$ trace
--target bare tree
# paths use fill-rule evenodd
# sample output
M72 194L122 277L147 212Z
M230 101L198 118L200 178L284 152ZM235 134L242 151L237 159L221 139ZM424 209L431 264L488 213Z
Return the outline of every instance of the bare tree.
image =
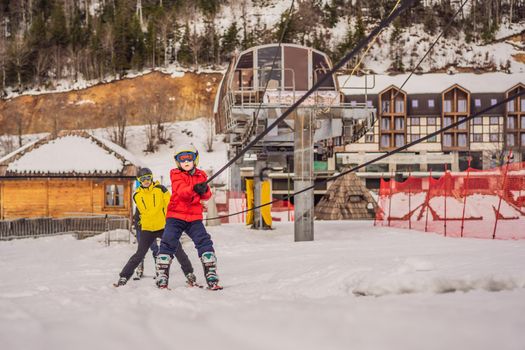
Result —
M124 148L126 148L126 140L128 116L127 105L128 102L126 98L121 97L116 111L114 117L113 125L110 129L110 137L111 141L115 143Z
M12 65L16 73L17 81L19 89L22 85L22 74L24 69L28 63L30 55L30 50L24 37L22 33L18 33L12 41L9 46L8 55L10 64Z
M206 148L207 152L213 152L213 144L215 136L215 120L213 116L213 115L206 117L207 131Z
M23 143L23 135L26 125L23 114L16 111L13 111L11 115L11 120L13 120L16 128L16 131L18 139L18 147L22 147Z
M2 136L0 136L0 157L1 157L12 152L16 149L15 142L14 138L10 135L6 134Z
M0 25L1 26L0 31L0 64L2 79L2 91L5 91L6 83L6 79L7 57L7 26L6 19L4 19Z

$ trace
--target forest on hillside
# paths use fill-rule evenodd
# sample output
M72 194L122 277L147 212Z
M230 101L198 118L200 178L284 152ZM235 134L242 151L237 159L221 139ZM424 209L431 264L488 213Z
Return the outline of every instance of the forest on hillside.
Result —
M279 41L285 23L289 23L283 41L311 46L326 52L336 59L345 53L394 7L395 0L297 0L288 21L288 8L291 1L277 0L0 0L0 75L2 92L9 88L20 91L32 87L45 87L61 79L103 80L108 76L122 77L128 72L177 64L183 67L222 66L229 60L233 52L256 45ZM479 44L490 43L502 22L519 22L525 19L525 0L472 0L457 18L446 37L462 37L465 41ZM439 32L459 6L459 1L443 0L420 0L396 22L388 44L395 50L400 31L419 24L426 33L433 34ZM283 10L271 25L264 21L260 13L278 3ZM344 23L345 34L336 43L326 39ZM240 8L240 15L228 14L233 6ZM256 9L259 15L254 15Z

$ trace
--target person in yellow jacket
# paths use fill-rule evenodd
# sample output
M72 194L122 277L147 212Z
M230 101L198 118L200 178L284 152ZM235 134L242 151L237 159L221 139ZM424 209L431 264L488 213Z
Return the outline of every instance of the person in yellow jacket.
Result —
M141 231L138 237L138 244L137 251L130 258L122 270L118 282L114 284L116 287L125 285L137 267L143 260L149 248L156 239L162 237L166 221L166 211L171 195L167 188L153 180L153 175L150 169L146 168L139 169L138 178L140 185L134 193L133 198L140 216L140 228L136 229ZM183 272L187 279L187 283L191 286L195 284L196 280L191 262L179 243L177 251L181 253L175 255L181 266Z

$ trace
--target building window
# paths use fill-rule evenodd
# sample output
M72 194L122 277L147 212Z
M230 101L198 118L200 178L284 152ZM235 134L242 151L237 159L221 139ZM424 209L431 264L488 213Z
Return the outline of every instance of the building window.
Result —
M491 116L490 119L490 124L493 125L498 125L499 123L499 117L497 116Z
M397 134L396 136L395 134L395 145L396 147L400 147L405 145L405 139L404 135L400 134L402 135Z
M522 129L525 128L525 116L521 116L521 127Z
M427 142L432 143L438 142L437 141L437 135L435 135L427 139Z
M506 142L507 146L515 146L515 135L513 134L507 134L506 137Z
M452 100L445 100L444 103L444 112L448 113L452 112Z
M475 117L473 120L473 124L476 125L482 125L483 120L482 117Z
M398 113L404 113L404 100L400 99L396 99L395 104L395 112Z
M352 101L351 100L350 105L353 107L357 106L357 101Z
M497 99L491 99L491 106L495 106L493 105L497 104Z
M412 102L412 107L414 108L418 108L418 101L417 99L413 99Z
M390 147L390 135L382 135L381 138L381 147L388 148Z
M458 112L463 113L467 112L467 100L461 99L459 100L458 101Z
M444 134L443 137L443 145L446 147L451 147L452 145L452 134Z
M447 127L451 125L452 123L452 117L445 117L444 119L444 123L443 127Z
M523 97L521 97L520 106L521 104L520 108L521 106L520 110L521 112L525 112L525 98Z
M457 127L457 129L462 130L466 130L467 128L467 122L464 122L460 124ZM465 117L458 117L458 122L461 122L465 120L467 118Z
M371 100L367 100L367 107L371 108L372 106L373 108L373 104Z
M390 130L390 118L388 117L384 117L382 118L381 129L384 130Z
M385 113L391 113L390 108L390 101L383 101L382 104L382 112Z
M411 134L410 137L410 142L412 142L416 141L420 139L420 135L418 134Z
M427 125L436 125L436 118L434 117L428 117L427 120Z
M374 135L371 135L367 134L366 136L365 134L365 143L374 143Z
M124 207L124 185L123 185L109 184L111 185L106 185L106 196L105 203L106 207Z
M420 125L420 118L418 117L412 117L411 120L411 125L416 126Z
M457 134L458 140L458 146L461 147L466 147L467 145L467 134L465 133L459 133Z
M396 117L395 120L395 130L404 130L404 118L402 117Z
M510 129L515 129L516 127L516 117L512 116L508 116L507 119L507 128Z
M490 132L489 137L490 142L499 142L499 134L497 133L491 133Z
M513 100L507 102L507 111L510 112L515 112L515 101Z
M434 99L429 99L428 102L428 107L430 108L434 108L435 104Z
M473 142L483 142L483 134L479 133L474 133L473 136Z
M475 107L481 107L481 100L479 99L475 99Z
M524 147L525 147L525 133L521 133L521 146Z

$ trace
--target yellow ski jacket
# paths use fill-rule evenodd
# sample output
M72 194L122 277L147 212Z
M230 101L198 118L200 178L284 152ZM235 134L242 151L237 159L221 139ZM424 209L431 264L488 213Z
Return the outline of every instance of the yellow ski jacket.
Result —
M166 221L166 212L168 204L169 204L171 195L167 188L162 185L157 181L147 188L141 187L137 188L133 195L133 199L140 214L140 221L141 229L147 231L156 231L164 229Z

